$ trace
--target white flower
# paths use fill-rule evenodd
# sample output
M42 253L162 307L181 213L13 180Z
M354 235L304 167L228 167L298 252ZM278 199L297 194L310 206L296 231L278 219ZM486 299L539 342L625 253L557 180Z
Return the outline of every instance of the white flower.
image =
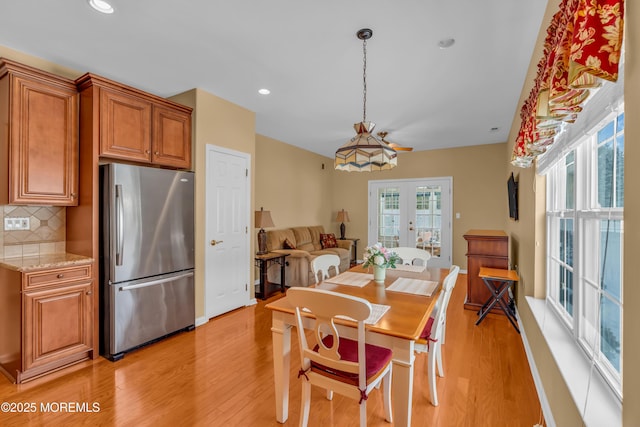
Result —
M376 255L374 258L374 264L380 266L384 264L386 260L384 256L380 255Z

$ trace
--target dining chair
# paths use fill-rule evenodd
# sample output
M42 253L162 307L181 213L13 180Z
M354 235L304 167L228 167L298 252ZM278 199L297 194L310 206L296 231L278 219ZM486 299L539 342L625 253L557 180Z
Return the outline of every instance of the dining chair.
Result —
M402 260L402 264L413 265L415 260L420 260L422 265L426 266L428 261L431 257L430 253L424 250L418 248L408 247L398 247L390 249L390 250L396 253Z
M302 365L298 375L302 382L300 426L306 427L309 419L311 392L311 384L327 390L327 398L331 399L333 391L358 401L360 406L360 427L366 426L367 421L366 404L368 396L372 389L382 386L385 420L392 423L391 402L391 388L392 354L391 350L371 344L365 344L365 329L364 322L370 315L372 308L367 300L357 297L320 289L296 287L287 290L287 297L295 308L296 321ZM341 337L333 320L346 316L357 323L357 340ZM303 322L312 316L316 318L313 335L315 343L308 343Z
M438 298L434 311L430 317L420 337L416 342L414 348L417 353L428 353L428 366L427 373L432 405L438 406L435 372L437 365L438 376L444 377L441 347L445 340L446 326L446 313L450 298L456 283L459 270L458 266L453 265L443 282L443 288Z
M330 267L334 267L337 275L339 273L339 269L340 259L338 255L324 254L325 255L320 255L314 258L311 263L311 267L314 277L315 282L316 284L330 277L329 272ZM322 274L321 275L320 279L318 279L318 273Z

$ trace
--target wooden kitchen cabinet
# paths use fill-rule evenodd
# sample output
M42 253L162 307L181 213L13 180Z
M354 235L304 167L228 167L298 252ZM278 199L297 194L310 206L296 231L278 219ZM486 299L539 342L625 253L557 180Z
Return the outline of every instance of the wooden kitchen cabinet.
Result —
M191 169L191 108L176 103L119 83L88 73L76 80L81 96L81 123L98 130L99 140L94 142L99 148L99 157L163 166L180 169Z
M503 269L509 269L509 237L504 231L496 230L470 230L463 236L467 242L467 293L463 308L478 311L491 296L491 293L483 281L479 276L480 267ZM500 309L494 308L492 312L504 314Z
M91 264L77 266L22 272L0 267L0 276L2 280L0 291L0 315L5 333L0 340L0 367L17 384L40 376L92 357L94 349L93 340L93 284Z
M0 59L0 120L3 130L0 135L0 204L19 204L73 206L77 205L78 181L78 93L74 81L5 59Z

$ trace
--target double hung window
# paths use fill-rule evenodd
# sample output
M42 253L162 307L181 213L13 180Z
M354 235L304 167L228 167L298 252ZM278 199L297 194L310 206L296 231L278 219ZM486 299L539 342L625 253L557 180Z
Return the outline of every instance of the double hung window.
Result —
M582 138L548 170L547 178L547 300L556 310L586 355L595 365L619 397L621 397L622 345L622 322L623 252L624 224L623 217L624 197L624 112L621 105Z

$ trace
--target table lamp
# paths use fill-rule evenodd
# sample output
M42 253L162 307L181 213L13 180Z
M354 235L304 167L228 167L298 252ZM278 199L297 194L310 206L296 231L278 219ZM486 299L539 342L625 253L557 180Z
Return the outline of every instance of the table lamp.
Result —
M343 209L342 210L338 212L335 222L341 222L340 229L340 234L341 232L340 238L341 240L345 240L345 222L350 222L348 212Z
M262 207L261 207L260 211L255 211L255 228L260 228L258 235L258 250L257 255L267 254L267 249L266 234L264 230L265 227L275 227L271 217L270 211L264 211Z

